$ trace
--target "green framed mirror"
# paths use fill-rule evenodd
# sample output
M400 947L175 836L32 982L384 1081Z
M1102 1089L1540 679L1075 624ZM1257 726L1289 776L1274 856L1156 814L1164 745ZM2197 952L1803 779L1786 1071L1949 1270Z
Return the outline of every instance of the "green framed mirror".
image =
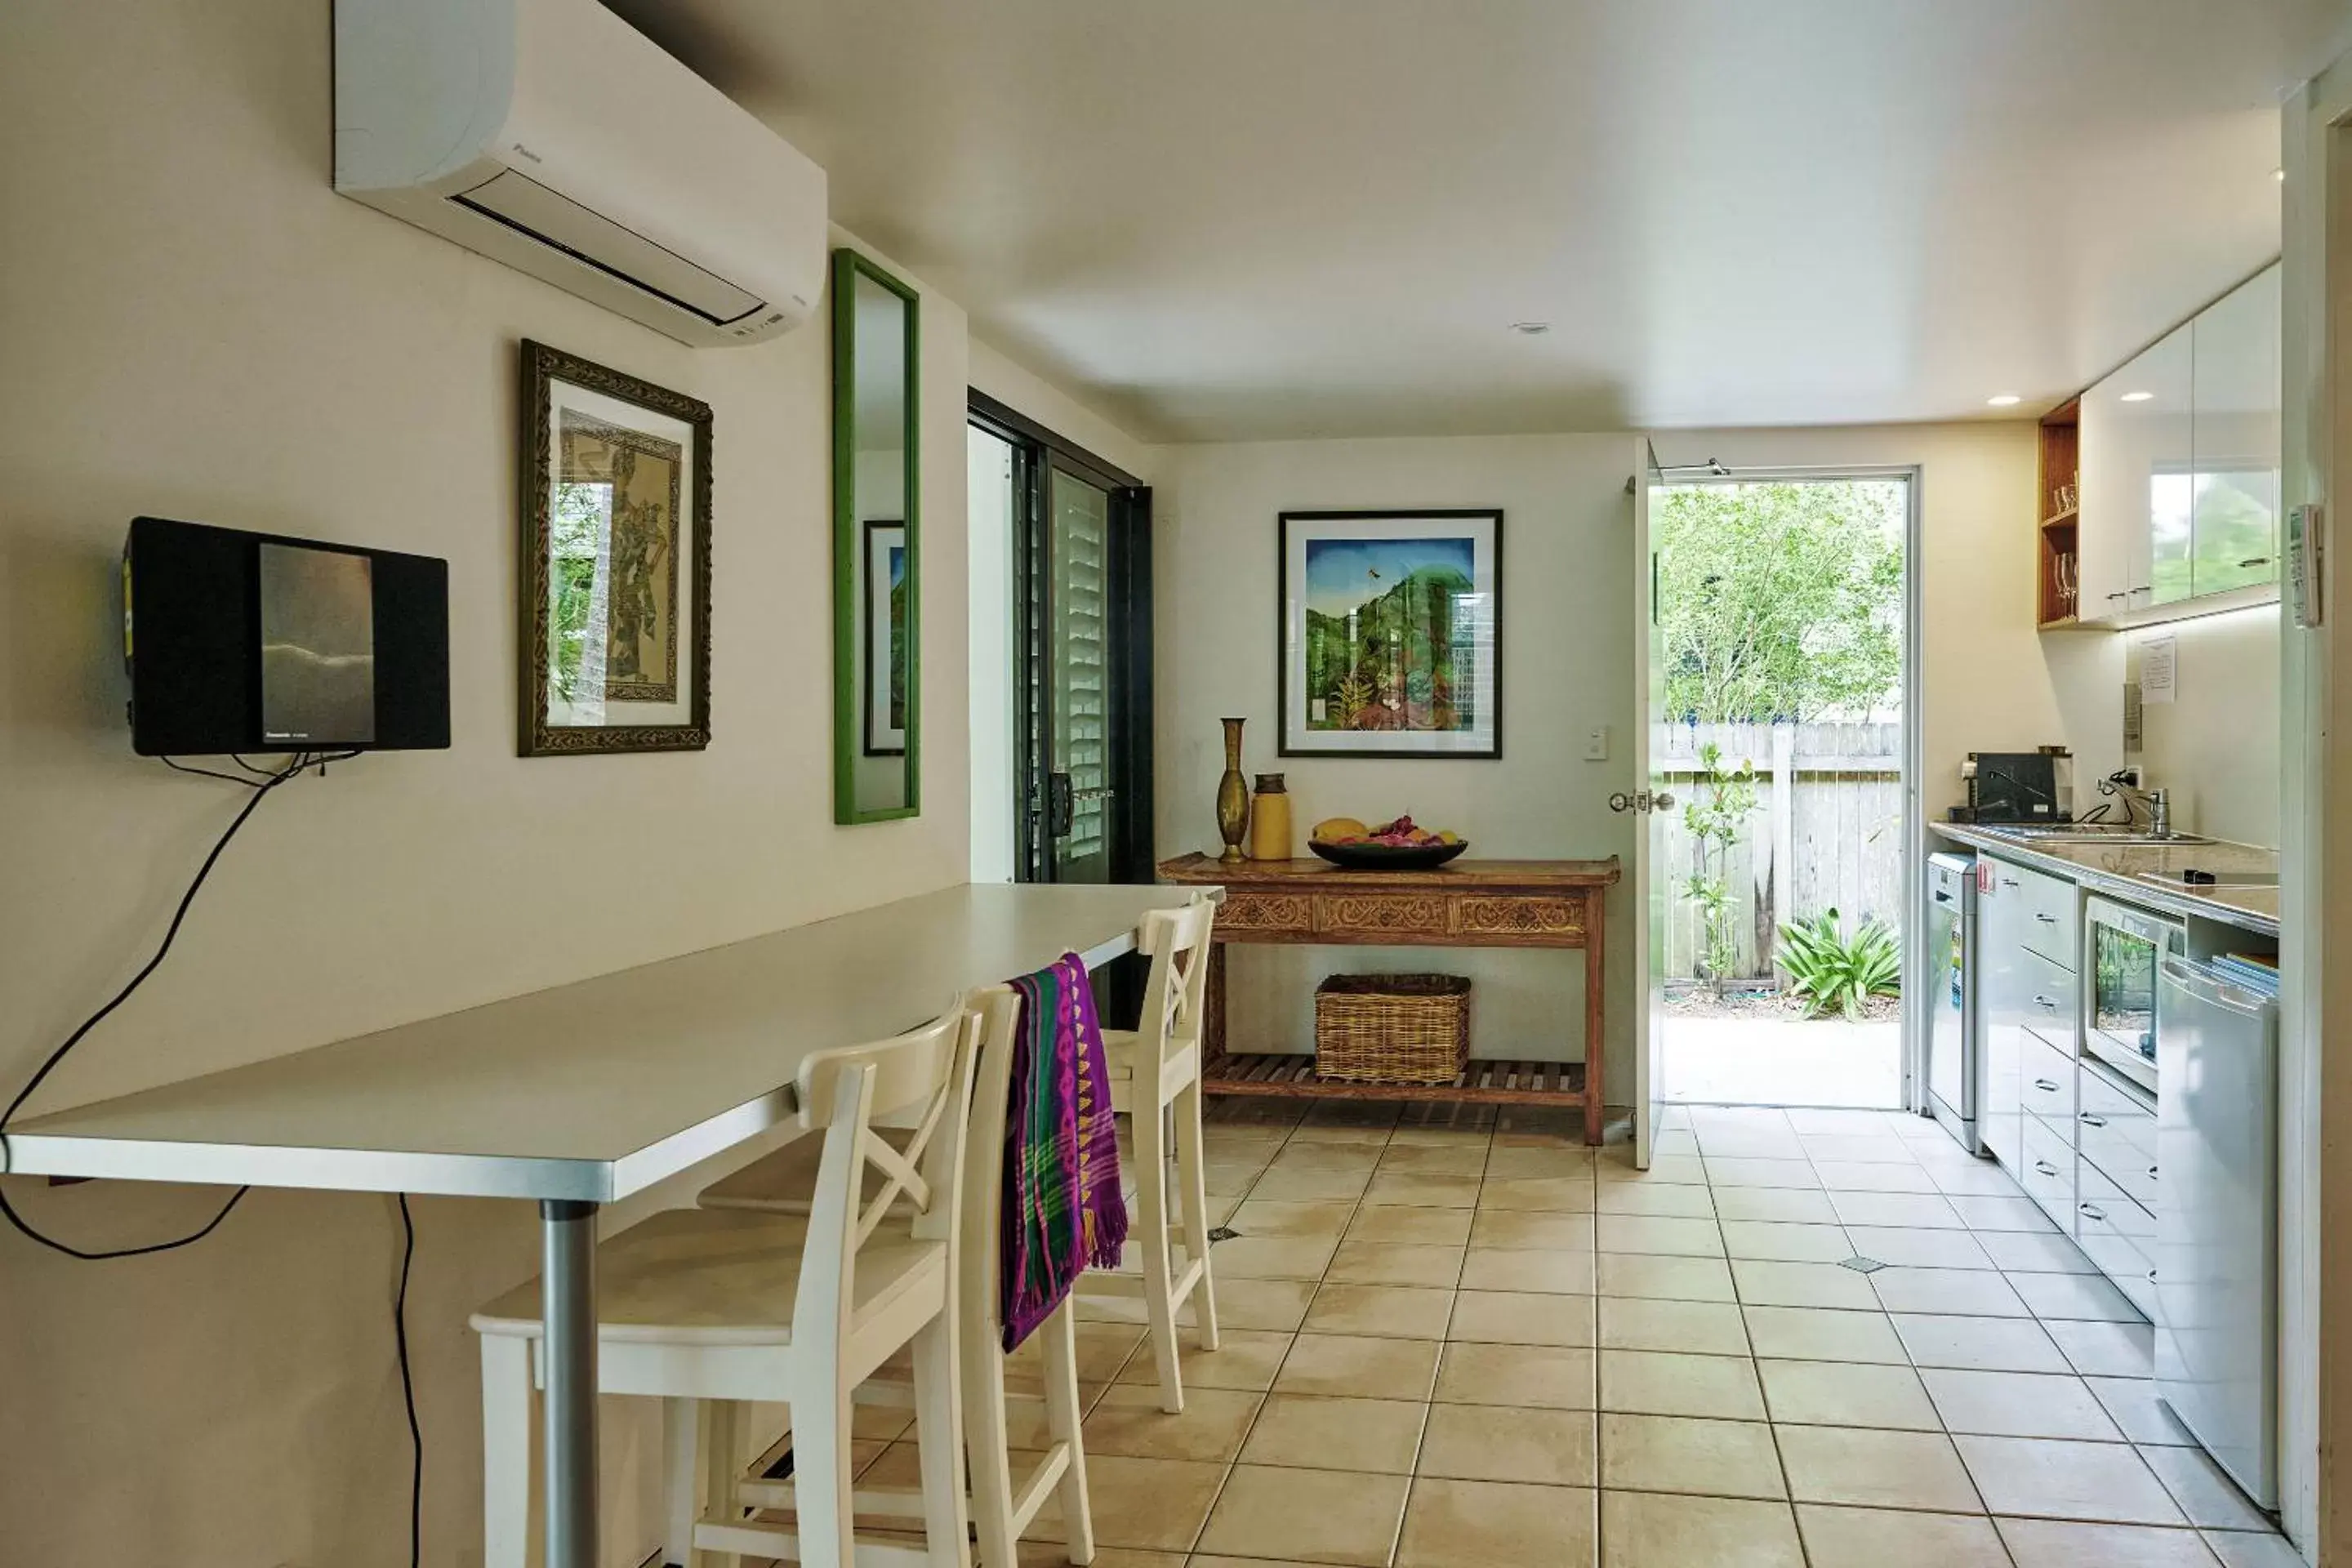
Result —
M850 248L834 251L831 275L834 384L835 795L836 823L858 825L919 815L919 297L911 287Z

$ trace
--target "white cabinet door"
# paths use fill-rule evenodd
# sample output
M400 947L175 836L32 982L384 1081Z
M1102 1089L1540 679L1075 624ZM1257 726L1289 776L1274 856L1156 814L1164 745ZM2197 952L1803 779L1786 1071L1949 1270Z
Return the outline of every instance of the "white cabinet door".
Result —
M2273 265L2197 317L2194 326L2192 584L2198 595L2277 582L2282 409L2280 268Z
M2023 1103L2021 1077L2026 1033L2025 946L2032 909L2017 868L1992 859L1990 886L1980 885L1978 910L1978 996L1987 1055L1979 1131L1988 1149L2014 1175L2022 1170Z
M2193 358L2191 327L2185 323L2083 395L2081 427L2081 614L2084 620L2108 619L2188 596L2190 591L2192 473L2191 423Z
M2127 382L2117 394L2125 413L2126 447L2131 453L2144 530L2129 587L2132 610L2182 600L2191 595L2191 520L2193 488L2193 325L2183 324L2127 364L2118 374Z
M2078 616L2084 622L2096 622L2123 615L2128 605L2133 533L2144 531L2144 513L2135 509L2124 440L2126 406L2119 402L2120 386L2111 378L2086 390L2081 397L2079 420Z

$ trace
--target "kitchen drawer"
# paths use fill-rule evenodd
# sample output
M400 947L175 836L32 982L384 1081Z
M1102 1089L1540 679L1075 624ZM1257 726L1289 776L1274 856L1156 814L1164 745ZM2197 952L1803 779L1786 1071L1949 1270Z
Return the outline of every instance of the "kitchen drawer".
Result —
M2100 1068L2086 1059L2080 1065L2076 1142L2081 1157L2138 1205L2151 1210L2156 1206L2158 1187L2156 1110L2153 1102L2124 1088Z
M2022 945L2072 972L2079 965L2079 888L2073 881L1995 858L1996 898L2018 900Z
M2064 1133L2039 1117L2029 1115L2022 1119L2023 1163L2017 1174L2021 1185L2059 1228L2071 1236L2076 1230L2076 1155Z
M2157 1306L2155 1281L2156 1223L2152 1214L2090 1165L2079 1166L2075 1237L2084 1252L2142 1313L2153 1320Z
M2059 964L2028 948L2019 952L2018 987L2023 1023L2032 1032L2072 1061L2076 1053L2075 1038L2079 1025L2079 981L2072 968Z
M2029 1030L2022 1036L2020 1094L2024 1108L2056 1127L2071 1129L2079 1110L2076 1065L2071 1054L2063 1055L2053 1046Z

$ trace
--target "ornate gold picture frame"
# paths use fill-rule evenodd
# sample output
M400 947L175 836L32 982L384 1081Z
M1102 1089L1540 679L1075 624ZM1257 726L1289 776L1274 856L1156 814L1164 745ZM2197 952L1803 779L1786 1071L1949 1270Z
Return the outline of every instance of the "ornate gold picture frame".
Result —
M521 343L521 461L519 748L523 756L703 749L709 740L711 410L701 402L537 342Z

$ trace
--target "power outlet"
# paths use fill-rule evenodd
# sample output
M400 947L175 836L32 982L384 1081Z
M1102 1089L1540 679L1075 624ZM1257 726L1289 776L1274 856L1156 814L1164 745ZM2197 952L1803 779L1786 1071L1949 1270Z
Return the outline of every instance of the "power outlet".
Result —
M1606 762L1610 754L1610 727L1604 724L1591 727L1586 732L1582 753L1583 759L1590 762Z

